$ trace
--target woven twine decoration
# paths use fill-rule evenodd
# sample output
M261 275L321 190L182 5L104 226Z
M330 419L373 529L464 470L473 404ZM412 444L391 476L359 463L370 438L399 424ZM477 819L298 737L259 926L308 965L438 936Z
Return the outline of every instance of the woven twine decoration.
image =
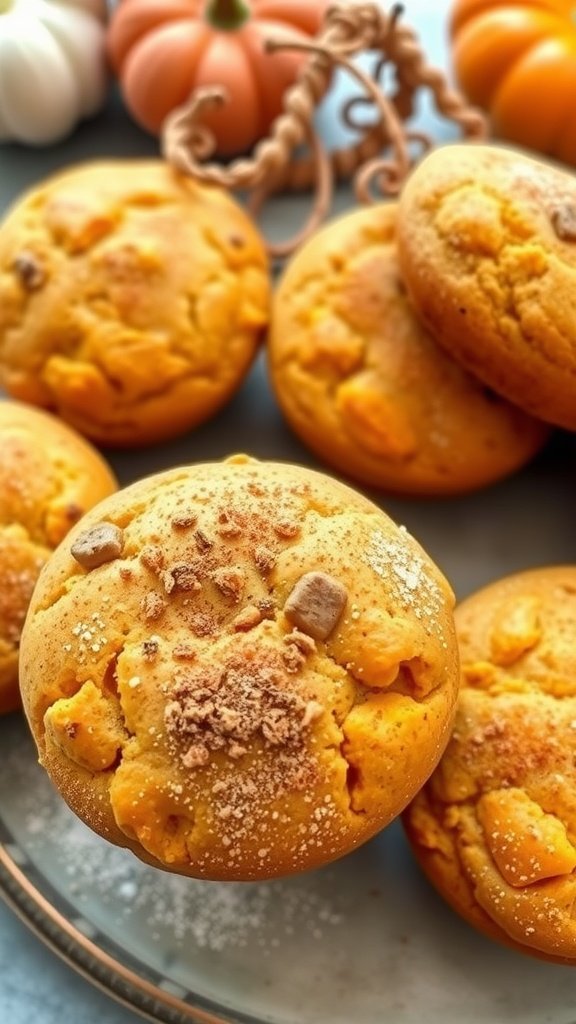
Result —
M215 152L215 140L202 122L203 113L228 101L225 90L217 87L202 87L167 117L162 134L162 155L177 171L192 177L199 182L249 192L249 208L257 216L266 198L275 192L316 189L310 217L299 233L284 244L268 246L271 256L282 257L291 253L317 229L331 209L335 181L353 179L356 198L363 204L397 195L413 164L435 144L429 135L409 130L405 123L414 113L417 92L424 88L431 92L437 112L458 125L465 139L478 142L487 136L485 118L450 87L443 72L429 66L415 32L400 19L404 9L397 3L386 13L377 3L351 0L328 7L320 34L308 42L267 40L266 47L270 53L289 48L310 54L294 85L285 92L282 115L274 122L269 137L258 143L251 158L238 160L227 166L207 162ZM315 112L329 90L335 68L343 68L363 86L364 94L347 101L340 112L344 124L359 133L360 139L351 146L328 153L314 126ZM354 63L354 58L368 51L377 55L371 75ZM392 82L392 95L388 98L382 88L384 73ZM368 124L356 121L357 109L368 112ZM304 145L308 151L303 156L294 154Z

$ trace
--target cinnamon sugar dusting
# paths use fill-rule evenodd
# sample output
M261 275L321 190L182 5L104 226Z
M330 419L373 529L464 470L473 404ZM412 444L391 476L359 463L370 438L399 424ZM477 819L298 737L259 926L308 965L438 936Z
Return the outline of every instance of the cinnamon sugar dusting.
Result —
M166 729L174 750L185 767L207 764L214 752L221 751L234 760L244 756L256 741L266 748L279 748L298 757L310 726L324 710L317 702L308 701L290 689L286 675L273 667L238 663L222 668L202 668L178 673L171 691L171 699L165 710Z

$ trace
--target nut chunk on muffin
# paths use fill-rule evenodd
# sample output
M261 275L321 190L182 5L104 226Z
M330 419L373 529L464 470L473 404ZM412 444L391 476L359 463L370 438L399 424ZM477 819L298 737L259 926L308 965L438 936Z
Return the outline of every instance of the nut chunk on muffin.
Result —
M453 736L436 772L405 813L405 825L417 856L428 875L451 905L481 931L523 952L562 962L576 964L576 922L573 911L576 885L576 567L534 570L499 581L464 601L456 615L462 662L463 682Z
M459 679L451 589L419 545L367 499L323 475L295 466L260 463L240 455L226 462L180 469L144 480L98 506L58 549L42 575L26 625L22 653L22 685L26 709L43 764L72 809L96 831L155 865L196 877L247 880L292 874L340 857L372 836L401 811L436 765L449 735Z
M16 709L20 703L18 688L18 660L20 636L28 606L39 572L52 551L89 508L116 489L116 481L110 469L94 449L68 427L52 417L18 403L0 400L0 713Z
M88 162L52 177L19 199L3 221L0 236L0 379L10 395L55 411L86 435L105 445L133 445L159 441L185 432L215 413L241 385L267 324L270 283L264 243L247 214L224 190L202 187L155 159Z

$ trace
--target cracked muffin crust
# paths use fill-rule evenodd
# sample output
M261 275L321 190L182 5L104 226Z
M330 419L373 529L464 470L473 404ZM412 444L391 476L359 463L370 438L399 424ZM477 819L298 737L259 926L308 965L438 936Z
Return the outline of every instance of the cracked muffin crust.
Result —
M51 178L20 199L5 218L0 235L0 378L13 397L54 410L86 435L106 445L128 445L155 442L185 432L213 414L231 397L247 372L268 322L269 280L266 254L259 234L244 211L223 190L202 187L175 173L159 160L128 160L87 163Z
M429 878L454 909L482 932L524 953L572 964L576 962L576 701L576 567L557 567L526 572L500 581L474 594L457 609L456 618L462 666L462 684L453 736L435 773L404 814L404 821L413 849Z
M68 427L46 414L11 401L0 401L0 714L15 709L20 705L18 686L18 661L20 636L28 605L40 570L52 551L88 509L115 490L117 485L111 470L95 450Z
M247 880L284 875L312 868L343 855L372 836L401 811L436 765L449 734L459 678L450 586L416 542L373 504L343 485L311 470L236 456L225 463L185 467L139 482L96 508L57 550L42 574L25 627L21 663L23 699L42 762L71 808L99 833L155 865L197 877Z
M272 380L279 402L291 426L312 450L343 473L370 485L406 493L427 494L457 493L484 486L515 471L537 452L547 438L547 428L486 389L438 348L413 314L401 279L396 248L397 204L387 203L351 213L324 228L297 254L286 270L273 302L269 355Z
M576 427L576 183L574 176L510 149L470 145L441 147L423 160L408 180L399 202L398 238L401 267L417 313L439 344L465 367L501 395L542 420L574 431Z

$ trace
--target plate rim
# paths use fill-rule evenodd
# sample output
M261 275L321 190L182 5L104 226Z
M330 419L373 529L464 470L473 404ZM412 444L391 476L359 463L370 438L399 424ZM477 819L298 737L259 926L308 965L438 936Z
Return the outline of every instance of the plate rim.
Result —
M11 855L4 837L0 835L0 899L42 943L84 979L121 1005L155 1024L264 1024L253 1017L242 1014L222 1016L222 1009L213 1002L190 993L198 1001L198 1005L193 1005L144 977L125 964L115 955L103 949L77 927L38 889ZM10 837L10 846L19 851L20 846ZM121 949L113 939L109 944L116 949ZM28 861L27 855L22 851L23 863ZM157 977L162 980L161 973L154 971ZM8 832L5 823L0 822L4 830ZM68 904L66 898L62 896L62 902Z

